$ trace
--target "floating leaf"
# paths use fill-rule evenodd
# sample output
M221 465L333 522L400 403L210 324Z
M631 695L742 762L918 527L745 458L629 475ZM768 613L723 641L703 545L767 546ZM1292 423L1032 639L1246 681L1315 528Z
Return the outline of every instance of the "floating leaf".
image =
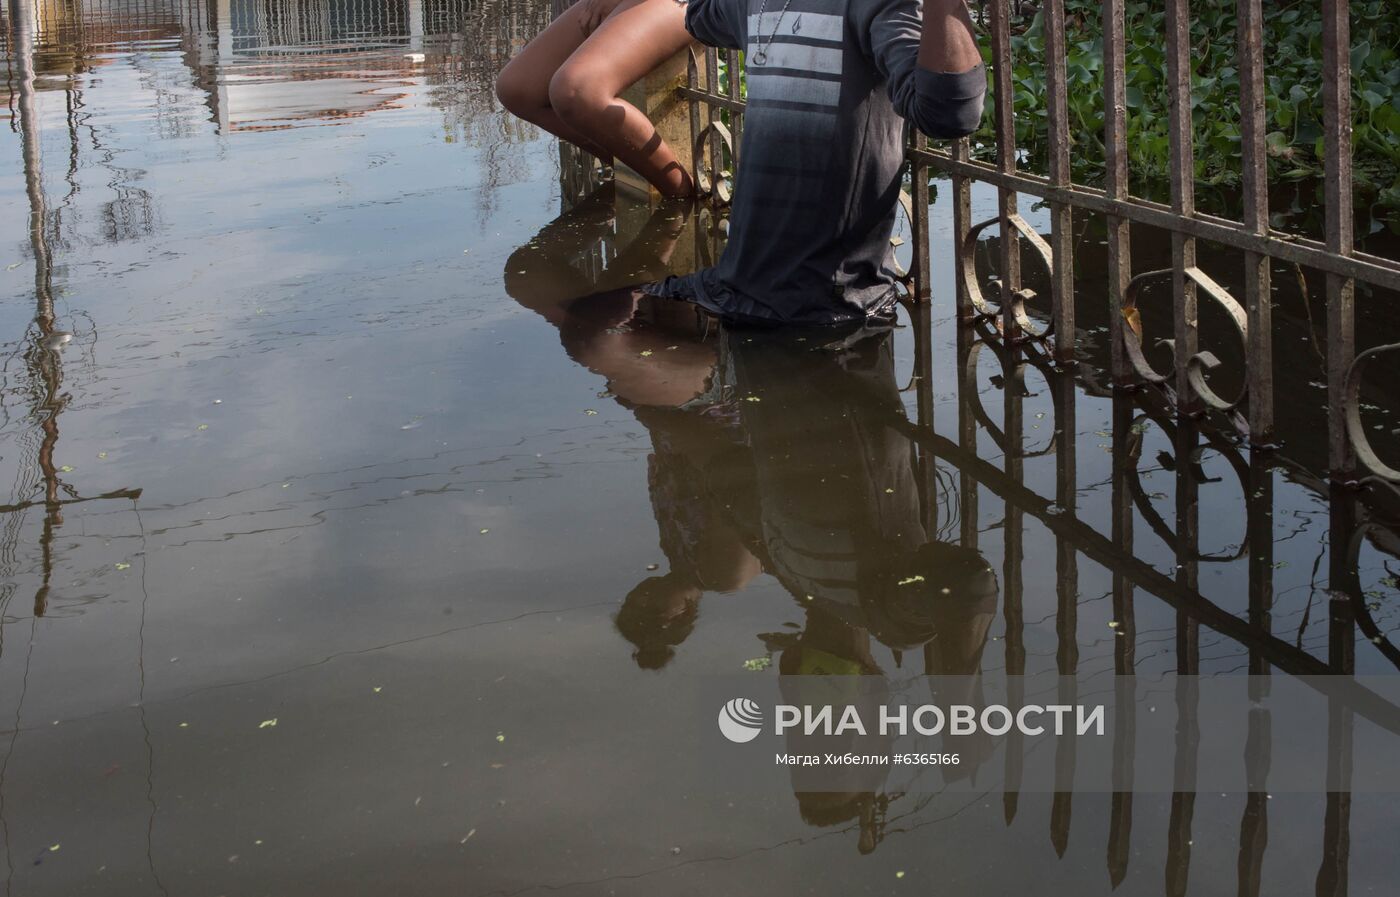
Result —
M1122 315L1126 324L1140 342L1143 333L1140 312L1136 307L1122 309Z
M649 357L654 354L652 350L643 350L640 354L641 357Z
M271 728L276 726L278 722L277 718L265 720L259 724L259 729Z
M71 473L76 469L70 465L63 465L58 469L64 473Z
M898 581L897 585L903 586L906 585L925 581L925 578L921 575L914 575Z
M119 562L114 565L117 570L124 570L129 569L131 565L126 562Z
M209 424L201 424L197 426L197 431L204 431L209 428Z
M771 658L767 656L762 656L744 661L743 668L749 671L761 671L771 667Z

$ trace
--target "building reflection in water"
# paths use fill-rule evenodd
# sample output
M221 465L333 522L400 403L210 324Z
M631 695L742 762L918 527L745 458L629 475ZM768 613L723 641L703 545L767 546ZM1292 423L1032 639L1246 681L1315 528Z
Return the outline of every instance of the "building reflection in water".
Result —
M83 310L58 311L64 256L91 244L147 240L158 232L161 218L157 198L141 184L147 172L121 165L121 150L89 103L89 91L119 58L139 72L158 140L189 138L212 129L219 135L326 125L398 107L409 85L425 84L430 105L441 111L445 135L489 150L481 177L488 188L521 163L500 149L534 136L494 107L490 89L496 72L514 50L547 22L548 5L535 2L289 2L158 0L7 0L0 8L0 39L8 76L1 85L19 143L26 198L34 314L17 347L6 390L4 426L19 475L0 509L0 653L24 642L5 638L6 623L29 615L29 649L20 649L25 684L33 654L35 626L71 597L60 593L74 566L64 555L75 543L62 540L65 509L85 502L135 511L142 488L118 488L96 494L82 494L64 478L72 468L57 464L62 418L72 399L64 388L65 354L92 355L99 333ZM143 673L135 707L144 738L150 824L146 831L150 875L163 892L150 840L157 808L154 790L155 755L147 724ZM97 203L96 214L84 220L77 199L80 169L94 165L105 171L110 197ZM17 724L7 734L0 769L0 818L11 879L14 873L4 779L21 734ZM188 75L182 79L152 67L133 46L177 51ZM26 577L26 521L40 513L33 594L18 595ZM64 155L46 171L44 122L62 122ZM190 114L189 87L203 95L204 116ZM61 117L47 101L41 113L40 97L61 98ZM27 687L14 707L16 723L23 715Z
M704 593L740 590L762 570L783 585L803 614L794 631L761 634L781 674L884 676L917 651L927 673L981 677L994 616L1004 625L1000 662L1013 703L1027 659L1021 598L1025 583L1023 533L1030 518L1055 535L1056 652L1061 703L1076 703L1080 671L1080 556L1108 570L1112 580L1112 670L1122 678L1138 671L1136 607L1145 596L1175 608L1174 669L1199 674L1202 626L1242 646L1261 689L1270 673L1349 675L1356 670L1356 645L1371 646L1383 666L1400 665L1400 656L1364 601L1355 570L1363 549L1395 557L1397 496L1385 490L1332 490L1278 453L1250 453L1203 422L1179 419L1149 393L1109 392L1087 366L1058 367L1031 347L1007 348L974 325L959 329L956 439L934 430L929 312L910 308L916 345L910 404L895 379L890 333L780 334L722 328L688 308L655 304L628 287L713 256L717 237L708 213L616 196L606 186L569 207L506 264L507 291L554 324L570 357L608 380L608 392L646 427L652 442L647 481L667 568L641 581L623 600L614 622L640 668L662 668L681 649L702 611ZM1326 655L1273 631L1274 482L1282 474L1330 498L1333 546ZM868 852L925 806L928 797L866 791L796 795L799 813L812 826L852 826L859 851ZM1259 707L1251 713L1241 754L1252 787L1239 823L1239 893L1259 895L1268 827L1270 715ZM1078 516L1077 403L1087 393L1112 404L1112 513L1103 531ZM1164 893L1187 893L1197 795L1190 789L1200 734L1192 720L1196 698L1189 680L1178 680L1184 722L1175 745L1178 791L1170 799ZM1350 797L1344 794L1351 711L1337 711L1325 722L1334 736L1327 764L1338 790L1326 798L1317 893L1345 894ZM1133 714L1115 714L1113 781L1105 859L1111 884L1123 882L1133 858ZM1244 531L1232 550L1204 553L1200 547L1201 492L1232 488L1239 497ZM1057 787L1048 818L1051 844L1063 856L1073 824L1075 755L1067 739L1054 756ZM1247 608L1223 607L1201 593L1201 567L1250 557ZM1014 733L1005 739L1002 802L1007 824L1017 816L1024 746ZM989 496L1003 505L999 571L979 550L979 501ZM1142 521L1175 553L1175 572L1165 574L1134 553L1134 521ZM1032 371L1049 387L1053 419L1029 424L1023 408ZM977 375L982 354L989 353L1003 405L996 413L984 405ZM1055 471L1052 495L1026 485L1026 464L1051 459ZM1144 486L1151 467L1175 482L1171 512ZM971 776L991 755L991 745L962 744ZM1131 690L1118 688L1116 701L1134 701ZM1145 459L1147 444L1170 447ZM988 439L998 461L985 460Z
M40 536L41 580L32 602L35 619L46 614L56 564L55 541L66 505L93 500L127 499L134 502L141 495L141 489L123 489L85 498L64 481L54 458L60 435L60 416L70 398L63 392L63 353L75 335L59 328L55 308L55 239L45 187L39 122L35 102L34 34L37 28L27 4L11 2L8 36L14 68L14 116L20 135L28 211L28 232L33 264L34 317L23 346L28 425L17 436L20 454L32 461L20 465L21 479L15 486L10 502L0 507L4 519L2 559L5 574L0 601L1 614L12 597L17 549L26 510L42 507L45 512Z
M110 51L135 41L154 44L175 42L192 85L204 95L210 119L220 134L327 124L398 107L408 84L426 83L432 103L442 111L447 136L477 145L518 143L535 132L502 112L494 102L493 79L506 60L549 21L549 4L540 0L509 4L500 0L195 0L31 0L8 9L7 41L17 26L15 10L22 9L38 64L38 90L70 90L81 86L81 77L111 63ZM188 127L161 117L160 96L154 97L158 123L169 137L188 136ZM82 111L81 97L75 97L75 114Z
M139 184L144 172L124 168L87 111L85 80L112 62L111 51L136 42L177 41L194 86L204 94L210 120L220 134L326 124L395 107L404 94L393 86L425 79L449 135L488 148L521 142L533 133L495 107L491 84L509 56L548 22L549 4L432 0L265 2L254 0L7 0L3 8L8 100L20 139L29 214L36 311L23 354L32 425L19 435L26 476L43 482L18 482L4 513L4 607L14 587L15 550L26 508L43 506L43 585L34 598L35 614L43 616L54 566L53 547L64 504L86 500L65 483L53 459L64 405L62 353L76 335L60 328L54 309L56 256L90 239L110 243L149 237L158 229L159 211L155 198ZM65 96L68 157L63 174L69 195L51 204L46 187L37 94L61 90ZM97 233L80 233L81 223L70 211L79 167L94 161L108 169L113 197L102 204ZM162 82L150 79L159 137L190 137L191 129L162 96ZM95 498L138 498L141 489L121 489ZM492 153L500 167L513 164L506 153ZM500 174L488 164L484 173L487 184Z

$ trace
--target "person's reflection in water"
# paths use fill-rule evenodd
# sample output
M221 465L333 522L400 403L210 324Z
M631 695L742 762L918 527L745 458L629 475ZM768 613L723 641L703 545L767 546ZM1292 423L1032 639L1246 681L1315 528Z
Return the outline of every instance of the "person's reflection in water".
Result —
M543 234L511 260L507 285L514 297L554 322L571 357L608 379L609 391L646 426L654 443L647 478L669 571L646 579L626 596L615 622L642 668L662 667L693 630L703 592L738 590L761 570L776 578L804 611L799 631L767 637L788 690L797 675L873 677L859 689L872 701L886 693L885 672L876 658L876 642L889 649L896 664L907 649L924 648L926 673L976 678L996 603L996 576L978 552L940 541L923 526L913 446L893 425L905 413L895 379L891 330L722 331L691 308L653 299L624 287L579 298L580 274L530 268L551 245ZM817 792L793 781L800 815L818 827L858 822L862 853L877 847L891 796L883 792L884 765L876 782L867 775ZM663 261L680 226L658 213L652 226L610 266L621 279ZM606 223L606 211L583 209L545 229L550 237L588 240L587 214ZM944 768L944 775L967 775L982 760L987 744L959 743L964 765ZM570 257L562 243L551 244L557 259ZM973 701L972 692L943 700Z
M556 325L569 357L608 379L610 391L626 406L676 407L702 390L715 361L715 347L704 314L683 303L650 301L634 286L663 275L685 222L690 203L680 199L661 204L631 242L604 264L583 264L583 259L613 234L613 187L609 183L550 223L509 258L504 272L505 289L512 298Z
M745 469L747 462L731 401L715 388L718 326L694 306L645 296L631 285L661 276L685 222L688 203L672 202L661 205L637 235L592 278L577 266L579 259L613 233L612 189L609 184L551 223L507 261L505 282L509 295L555 324L570 358L608 379L608 393L637 416L651 435L654 451L648 459L648 484L668 571L645 579L628 594L615 620L619 632L635 647L633 658L644 669L664 667L693 628L704 591L737 591L759 572L759 565L707 481L708 470Z
M751 540L739 530L730 503L736 499L733 480L747 478L748 456L733 414L732 398L709 389L677 408L634 407L634 413L649 431L654 449L648 460L648 484L662 549L669 566L667 574L646 579L627 596L615 622L620 633L637 647L633 657L641 667L656 668L670 658L673 648L690 634L702 592L737 592L761 571Z
M782 649L778 671L785 676L878 676L859 690L861 702L873 704L862 716L872 720L889 693L872 649L872 639L890 649L897 663L905 650L925 647L926 673L976 677L996 603L996 576L978 552L937 540L924 526L912 443L892 425L905 412L895 383L892 333L861 331L840 336L811 333L800 336L726 334L725 348L741 403L742 427L752 450L764 569L776 577L805 610L805 625ZM873 851L882 837L884 813L891 799L882 786L889 767L851 767L850 788L835 791L826 769L822 791L803 790L795 772L794 788L803 820L820 827L858 821L860 852ZM873 753L882 750L868 737L857 744L789 745L789 753ZM944 748L961 752L968 766L944 767L945 775L967 775L985 753L986 745L965 742ZM796 680L784 679L784 692L797 690Z

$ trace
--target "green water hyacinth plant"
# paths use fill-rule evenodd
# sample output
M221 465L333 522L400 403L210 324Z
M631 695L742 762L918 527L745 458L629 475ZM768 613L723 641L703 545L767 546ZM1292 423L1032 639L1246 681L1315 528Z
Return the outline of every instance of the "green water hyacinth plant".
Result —
M1323 169L1322 28L1320 5L1314 0L1263 0L1269 177L1274 183L1319 178ZM1358 201L1374 204L1373 215L1400 231L1400 8L1394 0L1355 0L1351 3L1355 179ZM1202 185L1234 186L1240 181L1239 73L1236 67L1236 0L1195 0L1190 4L1193 119L1196 179ZM1162 3L1130 0L1126 4L1126 95L1134 193L1159 194L1167 180L1169 149L1165 14ZM1068 109L1075 179L1093 181L1104 171L1102 3L1097 0L1066 0ZM1032 161L1043 158L1048 146L1044 19L1038 3L1021 4L1012 19L1017 143ZM989 94L984 127L974 138L974 154L987 159L996 153L990 108L997 100ZM984 41L984 55L990 66L990 41ZM989 26L989 9L978 10Z

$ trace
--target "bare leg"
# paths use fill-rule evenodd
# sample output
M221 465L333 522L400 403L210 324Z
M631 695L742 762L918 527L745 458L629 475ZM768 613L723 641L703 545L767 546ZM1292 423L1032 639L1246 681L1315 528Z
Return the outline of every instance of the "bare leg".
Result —
M618 96L621 92L691 43L684 26L684 7L668 0L641 0L620 5L558 70L549 86L550 104L565 123L593 142L613 151L614 155L644 177L665 196L687 196L693 193L692 179L650 121L642 112Z
M509 112L611 163L612 154L564 122L550 105L549 85L555 74L588 37L580 13L580 6L574 5L564 12L508 62L497 79L496 88L498 99Z
M497 83L498 98L509 111L606 160L617 157L638 172L667 196L686 196L694 192L690 177L643 113L617 95L691 42L684 28L684 8L668 0L625 0L592 34L585 37L579 7L569 8L505 67Z

